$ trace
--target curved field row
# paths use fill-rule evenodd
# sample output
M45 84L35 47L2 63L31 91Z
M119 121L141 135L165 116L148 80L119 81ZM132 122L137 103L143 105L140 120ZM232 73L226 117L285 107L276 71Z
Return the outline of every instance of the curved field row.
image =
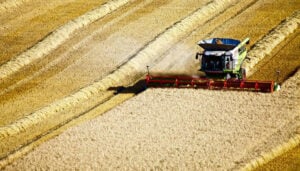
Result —
M107 1L102 0L100 1L96 0L92 0L88 2L81 0L64 0L66 1L55 0L47 2L40 0L30 0L30 1L17 5L17 7L1 13L0 18L1 23L0 30L0 36L1 40L0 45L0 65L30 48L43 39L43 38L68 21L78 17L86 12L91 10L97 7L106 2ZM12 0L10 1L5 1L8 3L15 3L24 2L20 0L16 1Z
M71 95L64 99L56 102L40 110L25 118L19 120L8 126L2 127L1 132L1 145L4 153L12 149L16 145L12 145L12 142L20 144L25 141L24 136L26 136L27 140L33 137L48 129L65 120L66 120L66 117L72 117L73 114L71 113L64 115L60 115L59 111L62 112L84 101L88 98L97 94L102 94L101 89L105 90L109 85L105 85L105 81L101 82L98 82L90 86L83 89L76 93ZM203 8L202 8L172 27L159 37L156 39L173 38L170 40L178 39L181 37L176 37L169 35L176 32L174 30L182 29L180 35L190 31L184 29L190 29L195 25L199 25L196 21L200 23L204 21L198 21L199 20L203 19L202 17L198 18L197 15L207 14L203 16L212 16L213 8L220 6L220 10L225 9L227 5L231 5L227 1L222 3L211 3ZM194 25L181 25L184 21L185 23L187 19L194 24ZM39 129L39 130L33 128L41 125L42 123L45 130ZM152 45L159 44L157 39ZM35 134L32 130L37 130ZM143 54L141 51L139 54ZM55 120L51 119L55 117ZM11 136L15 134L17 136ZM182 4L182 2L179 3Z
M284 90L286 90L286 91L282 91L282 94L264 95L264 94L259 94L257 96L251 97L257 99L257 101L251 101L250 105L251 104L255 102L255 104L252 105L255 111L255 107L260 106L258 104L261 102L260 100L262 100L262 101L270 101L270 103L273 103L273 105L274 105L274 96L281 98L283 94L285 98L279 102L278 103L287 103L290 110L289 112L297 111L297 109L292 106L297 106L297 101L291 101L289 99L294 97L293 95L289 95L288 91L292 91L295 90L295 88L293 89L292 88L289 90L289 89L285 89L285 86L283 86ZM243 93L243 92L220 92L222 98L217 98L218 100L221 100L223 97L228 95L228 97L230 100L227 99L227 101L226 98L224 98L227 103L228 101L232 100L233 97L243 98L242 99L248 99L251 94L249 95L249 93ZM273 129L274 125L272 125L272 124L275 124L275 126L278 126L279 123L278 122L276 122L276 119L275 115L277 116L284 116L280 113L285 110L285 108L282 109L282 108L279 109L275 107L275 106L277 106L278 107L279 105L277 103L275 103L275 106L270 106L276 109L278 109L276 111L278 115L275 114L274 115L268 115L268 117L270 117L273 118L274 120L273 120L269 118L268 123L271 125L265 125L269 129L276 132L275 129ZM146 164L145 166L142 160L142 163L138 163L140 160L137 161L135 160L134 156L135 156L135 154L129 156L129 159L130 161L128 161L128 156L124 156L125 157L127 158L124 160L125 161L125 163L120 163L123 164L124 167L126 163L133 164L133 166L136 166L141 164L144 165L145 167L150 166ZM139 102L147 106L151 106L153 104L153 102L156 102L156 101L150 99L150 101L147 101L147 98L151 98L155 96L152 96L153 94L151 94L152 92L150 94L148 93L147 96L144 97L143 94L139 96L143 96L141 101L141 99L137 100ZM235 104L233 104L234 106L230 105L230 110L232 109L234 112L232 113L228 111L227 111L224 113L220 112L228 117L223 118L224 120L221 121L223 121L229 118L229 119L232 118L232 115L231 114L235 114L236 111L240 111L238 109L237 110ZM212 99L211 100L215 100L215 98L214 97L218 96L219 91L218 93L212 95L212 94L205 94L210 92L202 91L201 90L198 92L200 97L202 97L202 101L204 99L205 100L205 97L212 97ZM171 163L168 163L165 159L162 162L158 161L157 162L159 162L157 165L157 167L166 168L164 166L172 166L172 160ZM184 90L180 90L180 92L178 92L180 94L177 98L175 97L171 99L172 102L172 99L176 102L175 104L183 104L184 102L180 101L180 102L178 102L178 99L182 99L182 93L184 93L184 94L188 92L181 92L181 91L184 91ZM269 106L269 102L268 105L265 106L265 108L264 107L260 107L260 109L262 109L264 114L262 114L261 115L259 113L257 114L259 117L265 117L265 113L264 112L271 107ZM193 98L193 102L195 100L195 103L192 104L197 105L197 107L196 108L199 108L199 103L201 101L201 99L198 100L195 100L195 95L197 92L192 92L193 95L191 95ZM149 156L146 157L149 159L146 163L152 163L153 164L152 162L155 162L156 163L156 161L148 161L151 160L151 157L149 158L149 156L152 156L155 155L155 154L152 154L152 152L148 150L149 153L146 154L149 154ZM284 121L286 123L289 122L289 118L288 117L294 117L295 115L290 113L288 114L288 116L285 115L284 117L287 117L287 118L284 118L285 121ZM236 164L225 163L230 161L225 161L224 166L228 166L230 169L232 166L233 168L236 167ZM261 139L259 140L266 142L266 139L264 139L265 137L262 137L266 135L261 133L257 132L259 134L255 136L262 136L260 137ZM132 130L133 134L135 134L134 137L138 137L136 136L137 134L140 135L140 133L135 129L134 124L132 125L133 127L132 127L134 130ZM149 119L146 119L145 123L153 123L151 121L156 120L152 118L160 118L155 116L155 117L153 117L149 120ZM237 113L238 114L237 117L240 117L239 115L241 114L245 114L248 117L250 114L253 114L253 112L251 113L251 110L250 113L246 113L250 111L245 111L245 113ZM265 23L262 23L263 26L264 24L267 25L268 27L264 28L268 32L268 30L270 28L271 24L269 23L267 24L266 22ZM67 136L72 136L72 138L74 138L74 141L76 141L76 142L82 142L70 134L72 134L66 133L67 134ZM213 166L208 163L208 165L204 165L207 164L206 162L200 164L200 167ZM245 124L241 124L247 126L247 123L246 122L250 121L250 123L255 122L256 123L256 121L253 121L254 118L250 118L250 120L247 121L245 121ZM112 167L115 166L114 163L111 163L111 166L108 166L110 164L108 160L108 164L102 167ZM214 106L213 108L215 107L220 110L219 110L224 112L224 109L223 106L218 107ZM114 154L119 154L120 151L114 151L119 149L116 148L115 149L110 149L113 150L115 153L112 153L114 155ZM211 105L211 104L222 104L222 102L219 103L208 103L213 101L207 101L207 105ZM258 143L254 145L248 144L246 143L246 144L248 147L253 148L253 146L254 146L261 143ZM162 103L163 102L158 100L159 102L154 104L154 105L161 105L164 104ZM175 94L176 93L176 91L171 93L172 94L172 96L169 94L167 96L169 98L173 97L173 94ZM189 102L190 105L191 99L190 96L187 96L187 100L186 101ZM65 167L71 166L74 167L74 165L72 164L71 165L67 165L71 163L64 163L65 164ZM233 146L236 147L236 145L233 143L233 145L232 145L232 143L228 144L225 143L225 145ZM108 158L111 157L111 155L110 154L112 151L109 151L109 154L104 152L106 155L108 155ZM97 134L98 135L96 132L98 132L98 128L96 132L89 130L89 132L92 132L93 133L93 135ZM242 14L241 16L239 16L237 18L235 18L235 21L238 21L238 19L241 19ZM154 129L154 131L150 135L154 135L155 132L160 132ZM107 139L107 142L110 142L111 143L111 141L108 141L111 140L111 139L108 138L106 136L105 139ZM277 20L273 24L277 22L280 21L280 17L276 18ZM198 116L199 112L201 113L202 112L197 110L197 115L195 114L196 118ZM125 149L126 152L121 154L132 154L130 153ZM153 111L152 109L150 110L143 108L144 111ZM174 110L176 110L178 107L177 105L171 105L174 106L175 108ZM113 122L108 122L109 125L115 123L115 120ZM117 133L119 135L123 135L122 132L119 132L117 131ZM253 138L256 139L256 137L254 137L251 135L251 137L246 137L246 140L247 138ZM172 150L172 147L170 147L170 151L171 153L174 152L174 150ZM105 130L108 130L104 128L104 130L102 131L100 136L103 134L103 131L105 133ZM26 167L25 164L21 162L19 164ZM160 90L157 92L156 93L160 93L165 91ZM295 95L295 99L299 99L299 97L297 96L297 94ZM180 112L174 112L172 114L180 114ZM245 104L245 108L250 103L247 101L247 104ZM52 158L51 159L53 159L52 161L59 162L59 161L56 161L55 157L54 159ZM261 125L265 124L266 122L258 122L261 123ZM97 138L97 142L99 142L100 139L103 139L100 137L99 139ZM198 166L196 163L195 167L193 167L194 169L197 168ZM237 100L239 102L243 103L243 100ZM179 108L179 110L186 109L186 107L183 108ZM189 114L189 112L181 112L181 113ZM257 127L257 131L260 130L260 127L259 126ZM244 13L244 17L247 17L247 11L246 14ZM292 82L292 85L297 84L296 82ZM155 109L160 109L161 108L156 106ZM135 115L135 112L130 112L131 114ZM40 159L43 160L42 158L35 158L35 159L40 160ZM237 162L237 163L244 162L244 160L240 161ZM28 163L34 164L34 162L31 161ZM211 34L217 34L218 31L215 32ZM253 11L249 10L250 15ZM244 94L245 95L245 97L243 96L243 97L239 96ZM127 146L129 148L133 146L130 146L130 144L126 144L129 145L129 146ZM85 160L78 159L80 162ZM186 163L186 165L185 166L189 166L189 163ZM222 120L222 116L219 116L214 119L221 117ZM157 127L157 124L156 123L154 128L156 128ZM176 126L173 127L176 128L176 126L180 125L180 124L176 124ZM235 155L235 157L241 157L241 156ZM133 156L134 159L133 160L130 160L131 158ZM86 167L86 165L83 164L82 167ZM178 118L177 118L173 120L174 121L178 120ZM91 125L90 124L88 124L88 127L91 127ZM180 152L180 149L182 149L182 148L178 147L179 151ZM174 168L181 167L181 166L176 166ZM253 24L253 22L250 22L248 24ZM231 95L235 93L237 93L237 95ZM168 134L168 135L176 135L176 134ZM132 139L132 138L126 139L126 143L128 139L130 141L129 139ZM196 142L201 142L203 139L201 139L201 141L196 141ZM76 147L80 147L77 143ZM66 139L62 138L66 142L67 142ZM80 128L80 130L87 131ZM58 145L59 147L56 148L61 148L58 143ZM159 96L156 97L155 99L159 98ZM120 112L117 114L116 115L120 115ZM118 118L122 120L122 118L124 119L124 117L121 118ZM210 156L209 154L213 154L213 153L209 153L208 156ZM194 160L199 161L197 158ZM257 11L257 9L254 8L254 11L256 10ZM140 116L144 118L144 115ZM123 122L117 122L119 124ZM161 124L163 127L165 124ZM232 130L232 127L230 127L230 130ZM274 135L272 133L268 135ZM86 139L85 139L85 143L87 143ZM187 149L183 151L189 151ZM53 151L55 154L57 151ZM183 158L189 158L185 156ZM48 167L49 165L52 165L48 163L46 165L48 164ZM174 159L173 158L169 156L171 159ZM270 15L270 13L265 15ZM109 86L109 85L104 85L104 86ZM191 91L191 90L186 90L186 91ZM136 105L140 107L141 105ZM208 116L203 113L204 114L204 116ZM230 116L227 116L228 114L230 114ZM122 130L127 130L122 128ZM84 149L84 144L82 145ZM83 152L78 149L78 151ZM64 151L63 153L68 153ZM211 157L216 157L216 156L211 156ZM256 38L259 38L259 36L256 37ZM156 112L151 113L150 115ZM99 157L99 156L96 156L96 158ZM169 118L167 118L169 122ZM264 120L262 119L258 121ZM135 121L132 122L137 123ZM140 126L137 127L142 128ZM142 129L141 133L144 129ZM190 129L186 129L186 130L190 130ZM174 131L178 133L178 131ZM122 138L122 136L118 138ZM243 138L243 137L239 137L239 138ZM158 143L158 144L162 144L162 143ZM99 147L99 143L97 148ZM106 146L110 146L106 144ZM150 144L146 144L146 146ZM30 161L30 156L27 159L29 158ZM211 93L214 93L214 91L212 92ZM170 128L166 129L169 130ZM234 22L231 22L231 23L234 23ZM235 34L235 35L238 35L238 34ZM296 90L297 90L297 87L296 87ZM149 90L149 91L152 91L152 90ZM146 100L146 101L143 101L143 100ZM126 106L124 105L126 109ZM189 107L191 107L192 108L191 105ZM236 106L239 107L239 105ZM217 114L213 112L214 114ZM125 116L128 117L128 115ZM172 115L169 115L169 116L172 116ZM190 123L189 121L187 123ZM210 122L208 122L208 125ZM186 124L186 125L189 125L189 124ZM77 129L77 128L74 128L74 129ZM77 131L74 131L78 133ZM184 133L186 135L186 132ZM221 133L224 134L224 132ZM286 133L286 134L289 134L289 133ZM110 134L110 137L112 134ZM148 138L149 136L146 136ZM94 140L91 141L94 142ZM218 142L218 141L215 141L215 142ZM157 151L156 151L156 154L157 154ZM176 151L175 154L177 154ZM137 155L140 155L140 154L137 154ZM91 155L88 155L88 156L91 156ZM140 158L141 156L138 156ZM99 160L98 161L101 160L98 158ZM119 160L118 161L123 162ZM97 166L100 166L96 164ZM78 168L81 168L78 166ZM286 14L288 14L288 12ZM250 129L250 127L248 127ZM146 130L148 130L148 128ZM89 138L87 140L89 140ZM60 156L60 154L58 154ZM207 157L207 155L205 157Z
M53 50L66 41L71 35L73 33L77 30L101 18L110 13L129 2L131 0L116 0L114 1L110 1L91 11L90 11L83 15L75 19L70 21L64 25L60 27L47 36L41 41L36 44L32 47L19 55L11 59L0 66L0 80L3 80L10 76L24 67L41 58L48 54Z

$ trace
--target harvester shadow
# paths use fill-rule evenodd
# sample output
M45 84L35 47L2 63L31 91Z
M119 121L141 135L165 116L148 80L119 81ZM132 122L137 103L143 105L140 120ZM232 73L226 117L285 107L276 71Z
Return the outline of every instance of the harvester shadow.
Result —
M142 79L138 81L134 84L130 86L124 87L126 86L118 86L114 87L110 87L106 90L113 91L115 95L120 94L135 94L135 95L140 93L147 89L146 84L146 80L144 79Z
M114 95L121 94L138 94L146 90L147 88L146 81L145 77L144 79L141 79L134 84L130 86L120 86L110 87L106 90L110 91L114 91ZM173 73L169 73L155 72L156 73L151 73L152 76L158 76L158 75L162 77L190 77L192 76L188 74L180 73L180 74L172 72ZM199 76L194 75L195 78L203 78L203 76L201 75L197 75Z

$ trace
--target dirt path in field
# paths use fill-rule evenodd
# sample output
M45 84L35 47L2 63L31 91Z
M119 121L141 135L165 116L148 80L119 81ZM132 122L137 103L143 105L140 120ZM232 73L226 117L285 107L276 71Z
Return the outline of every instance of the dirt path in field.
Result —
M157 35L175 22L181 19L207 2L207 1L200 2L196 1L181 2L176 0L172 1L138 1L123 8L119 11L91 25L88 29L78 32L72 39L49 55L48 58L51 62L45 60L31 68L40 67L42 71L38 71L38 77L33 79L17 88L11 91L1 96L2 115L1 124L6 124L31 112L49 103L65 96L101 78L134 54ZM179 9L177 7L182 5Z
M292 135L296 128L290 129L289 125L299 125L299 90L297 86L299 81L299 72L294 81L288 82L282 91L272 94L251 93L243 92L227 92L196 90L148 90L95 120L83 124L77 127L72 128L56 138L42 145L23 159L19 160L7 169L26 168L30 169L31 166L42 168L53 168L68 169L72 168L87 169L98 168L109 169L123 168L132 169L152 168L173 169L187 168L195 170L204 169L223 170L224 168L235 169L241 166L254 157L258 156L263 151L267 151L278 144L267 140L275 139L279 142L284 141ZM214 31L210 31L209 26L196 30L186 39L166 53L164 57L152 71L161 72L167 69L171 72L193 73L198 66L197 62L190 62L194 55L196 42L203 36L220 37L232 37L241 39L247 36L251 37L251 45L259 39L300 6L295 0L288 5L283 1L270 2L259 1L252 6ZM191 70L181 69L189 66ZM259 27L250 30L255 25ZM296 43L290 43L293 45L285 47L292 47Z
M75 18L96 7L106 2L106 0L92 0L87 3L86 1L82 0L66 0L62 1L58 0L47 1L37 0L31 0L30 2L26 2L15 8L10 9L0 15L1 26L0 27L0 64L1 64L29 48L35 44L47 35L63 24L70 20Z

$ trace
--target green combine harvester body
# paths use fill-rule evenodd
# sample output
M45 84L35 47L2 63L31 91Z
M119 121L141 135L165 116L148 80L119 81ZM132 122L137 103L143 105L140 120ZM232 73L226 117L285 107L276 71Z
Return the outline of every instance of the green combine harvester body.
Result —
M242 68L242 64L245 59L247 55L247 51L246 46L249 42L249 38L247 38L241 42L241 41L233 39L225 38L213 38L211 39L202 40L197 44L204 49L204 53L197 53L196 58L201 60L201 66L200 71L205 72L206 76L214 78L216 77L229 79L230 78L234 78L245 79L246 74L244 69Z
M213 38L211 39L202 40L197 44L205 50L201 53L196 53L196 59L200 59L200 71L204 72L207 75L203 78L200 73L198 76L192 75L193 76L179 75L150 75L149 69L145 79L146 83L146 87L173 88L191 88L198 89L198 88L214 90L234 90L245 91L268 92L274 92L274 86L276 91L280 88L278 84L274 83L274 81L250 80L246 80L246 70L242 67L247 55L246 45L249 43L249 37L242 41L226 38Z

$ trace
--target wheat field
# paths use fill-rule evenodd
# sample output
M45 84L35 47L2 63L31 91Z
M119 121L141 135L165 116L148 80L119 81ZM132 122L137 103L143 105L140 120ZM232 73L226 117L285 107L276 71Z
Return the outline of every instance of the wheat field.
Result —
M0 168L7 170L35 170L39 169L71 170L126 169L130 170L151 169L176 170L222 170L255 169L281 155L294 146L283 145L297 133L300 101L299 92L299 10L300 4L297 0L285 1L244 0L208 1L191 0L187 1L173 0L164 1L150 0L127 0L91 1L84 6L81 0L52 1L45 5L39 0L0 1L2 45L0 72L1 83L0 96L1 113L0 126ZM195 53L201 50L196 44L199 40L212 37L228 37L242 40L250 36L249 59L245 64L249 78L258 80L277 79L276 71L280 70L279 82L283 85L281 91L270 94L248 92L162 89L149 89L137 95L137 90L122 94L115 94L114 87L132 85L145 75L149 64L151 73L198 75L199 63L194 58ZM15 11L19 12L11 15Z

